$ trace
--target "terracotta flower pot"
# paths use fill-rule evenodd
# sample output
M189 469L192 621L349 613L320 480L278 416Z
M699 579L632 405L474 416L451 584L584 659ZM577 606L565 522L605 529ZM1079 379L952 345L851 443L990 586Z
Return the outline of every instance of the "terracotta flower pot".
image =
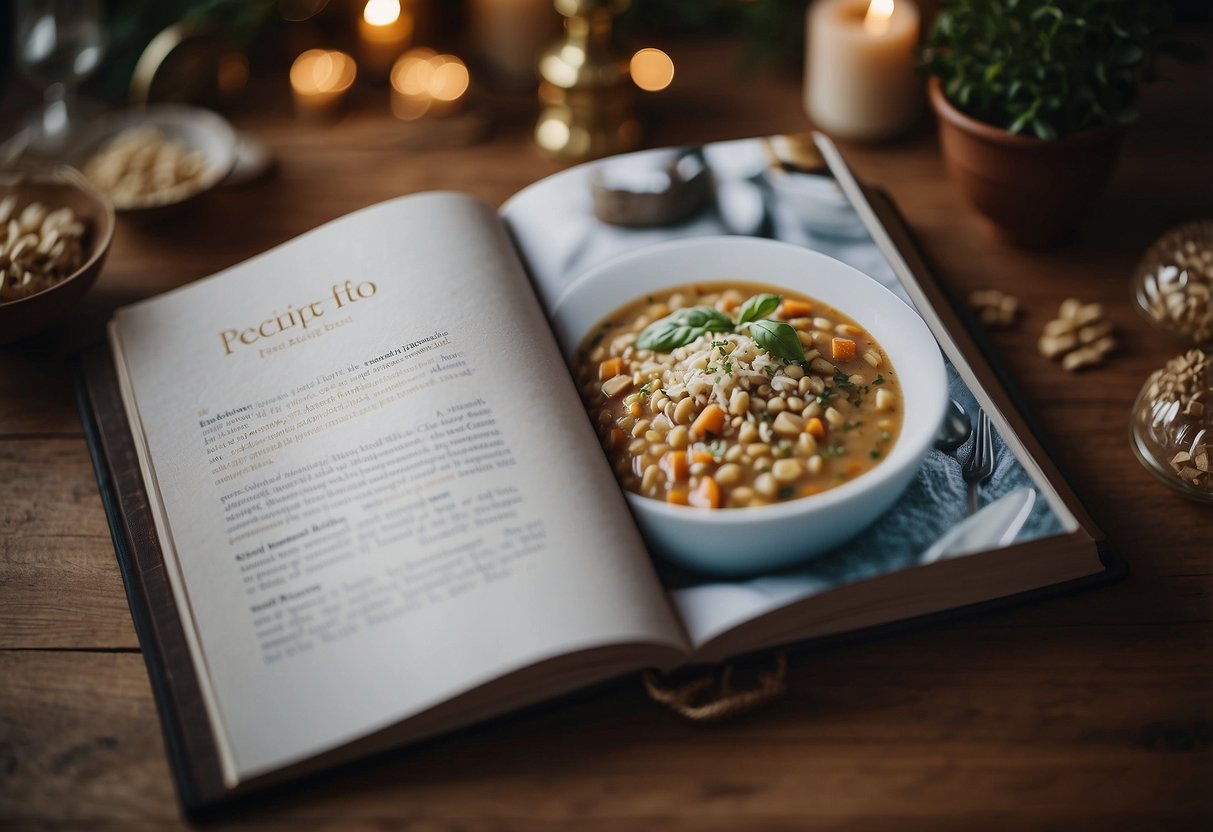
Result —
M969 201L992 222L995 234L1009 243L1033 248L1057 241L1081 221L1108 180L1117 158L1124 129L1116 126L1100 127L1051 141L1015 134L976 120L960 112L945 98L938 78L929 79L929 100L938 117L940 143L947 169Z

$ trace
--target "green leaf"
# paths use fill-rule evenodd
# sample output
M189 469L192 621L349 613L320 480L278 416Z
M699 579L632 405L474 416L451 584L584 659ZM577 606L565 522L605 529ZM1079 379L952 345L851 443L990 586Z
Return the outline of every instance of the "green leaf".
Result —
M779 359L791 362L805 362L804 351L794 328L785 322L766 320L758 320L749 324L749 334L760 347Z
M745 301L741 308L737 322L738 326L765 317L775 310L781 301L781 297L774 294L757 294Z
M1142 48L1136 45L1130 44L1120 46L1116 49L1113 55L1113 60L1116 65L1123 66L1133 66L1141 62L1145 54Z
M1046 141L1051 141L1057 139L1057 132L1052 126L1038 119L1032 120L1032 128L1037 137Z
M1058 8L1051 6L1044 6L1035 10L1030 16L1030 20L1034 23L1040 21L1044 16L1052 16L1056 21L1060 21L1064 19L1064 15Z
M709 306L699 306L677 310L671 314L651 324L642 331L636 342L637 349L648 349L660 352L667 352L690 343L707 332L731 332L735 329L732 320L725 314Z

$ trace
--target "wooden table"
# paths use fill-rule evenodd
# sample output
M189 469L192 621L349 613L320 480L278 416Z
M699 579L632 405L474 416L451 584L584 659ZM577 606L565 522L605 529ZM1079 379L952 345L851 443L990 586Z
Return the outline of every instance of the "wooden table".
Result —
M711 728L684 723L646 700L632 678L349 770L233 818L247 828L584 829L794 829L901 830L1044 829L1208 829L1213 820L1213 510L1176 497L1136 463L1127 442L1129 408L1145 376L1179 349L1147 326L1130 307L1128 279L1138 259L1158 233L1213 210L1213 92L1206 67L1172 73L1172 82L1147 91L1142 122L1130 135L1116 178L1080 237L1053 252L1024 252L996 245L946 181L930 127L887 147L843 146L859 176L892 192L944 279L959 292L994 286L1019 295L1028 315L995 339L1090 511L1131 566L1132 577L1114 586L868 643L800 654L792 664L789 696L764 712ZM391 118L374 90L363 95L346 122L310 127L292 121L282 77L268 106L232 114L236 124L268 142L279 158L278 175L256 185L218 192L173 225L147 229L121 224L104 274L84 305L52 332L0 350L0 828L175 829L180 821L149 687L72 398L68 372L74 351L99 339L113 308L219 270L351 210L397 195L437 188L464 190L494 203L559 166L538 156L529 143L529 107L508 107L492 138L475 146L402 150ZM737 77L731 47L693 42L672 48L680 73L668 93L648 98L655 145L805 130L797 78ZM1104 366L1074 377L1035 354L1039 329L1067 295L1102 302L1119 331L1121 351Z

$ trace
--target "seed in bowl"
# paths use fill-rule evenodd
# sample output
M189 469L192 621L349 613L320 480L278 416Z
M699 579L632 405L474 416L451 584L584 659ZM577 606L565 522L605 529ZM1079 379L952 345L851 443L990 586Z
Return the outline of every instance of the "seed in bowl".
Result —
M68 206L51 210L37 200L19 207L16 194L10 194L0 199L0 302L17 300L52 287L77 271L85 260L84 236L87 230L85 225Z
M86 163L83 171L96 187L109 195L117 209L121 210L156 206L179 202L205 188L208 169L205 157L198 151L189 149L179 140L166 138L158 128L148 125L125 130L109 141Z
M706 508L761 506L816 494L859 476L885 459L901 429L903 399L894 370L882 348L863 327L838 310L813 298L755 284L706 283L679 287L642 298L621 309L593 329L576 354L573 370L581 395L621 483L628 491L671 503Z

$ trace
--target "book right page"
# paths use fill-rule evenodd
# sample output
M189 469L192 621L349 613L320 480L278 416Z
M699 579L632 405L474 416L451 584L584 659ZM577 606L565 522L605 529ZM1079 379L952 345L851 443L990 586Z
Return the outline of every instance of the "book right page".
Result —
M919 308L828 171L805 173L774 165L779 137L710 144L702 147L645 151L579 166L530 186L505 205L502 213L549 313L569 285L587 270L622 254L671 239L726 234L770 237L825 253L874 278L931 321L932 310ZM917 569L930 548L966 516L966 485L960 473L973 445L971 439L951 451L932 449L912 483L893 507L868 529L839 548L793 569L733 581L695 573L658 560L658 569L696 647L703 647L745 624L844 588L851 603L863 603L864 592L853 589L869 584L880 592L901 591L886 578ZM1013 437L1009 444L996 435L994 472L982 491L985 506L1009 495L1024 496L1031 506L1011 542L1017 544L1073 532L1079 525L1038 467ZM709 173L712 187L699 208L677 222L647 223L635 216L620 215L618 193L658 191L675 171L701 166ZM961 355L943 343L950 396L973 418L984 407L999 427L1007 424L973 380ZM784 621L781 632L750 640L770 643L806 636ZM1038 585L1057 582L1074 574L1041 573ZM1019 585L1005 591L989 590L989 597L1029 588ZM615 201L603 199L604 188L613 191ZM915 614L912 604L897 617ZM1098 562L1080 568L1098 571ZM959 598L944 605L972 602ZM900 584L910 591L915 580Z

